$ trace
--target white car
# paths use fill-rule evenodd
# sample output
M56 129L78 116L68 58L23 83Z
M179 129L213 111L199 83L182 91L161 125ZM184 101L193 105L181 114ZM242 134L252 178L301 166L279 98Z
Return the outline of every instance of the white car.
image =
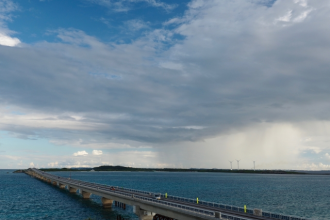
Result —
M161 198L161 194L154 194L154 198L158 200L162 199Z

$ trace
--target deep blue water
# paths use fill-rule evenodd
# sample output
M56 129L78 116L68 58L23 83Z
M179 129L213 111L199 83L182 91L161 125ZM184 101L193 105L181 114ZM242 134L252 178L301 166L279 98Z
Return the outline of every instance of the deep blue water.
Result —
M247 205L248 208L260 208L267 211L321 220L330 219L329 209L330 205L330 176L292 175L275 175L208 173L180 173L158 172L71 172L72 178L92 182L150 191L191 198L209 201L238 206ZM128 219L138 219L132 212L132 206L125 210L115 207L110 210L102 209L100 197L92 196L90 200L83 200L78 194L74 195L58 188L30 177L25 174L14 174L5 170L0 170L0 219L62 219L83 220L89 218L101 220L114 220L119 214ZM53 174L66 177L70 176L70 172L53 172Z

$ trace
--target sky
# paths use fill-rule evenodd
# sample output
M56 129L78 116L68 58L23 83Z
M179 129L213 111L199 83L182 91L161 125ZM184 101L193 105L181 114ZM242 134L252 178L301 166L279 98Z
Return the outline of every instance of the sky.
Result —
M55 0L0 0L0 169L63 167L93 167L103 165L118 165L138 167L209 168L229 169L233 160L233 169L237 168L237 159L241 169L252 169L254 160L258 169L330 170L330 25L330 2L326 0L86 0L59 1Z

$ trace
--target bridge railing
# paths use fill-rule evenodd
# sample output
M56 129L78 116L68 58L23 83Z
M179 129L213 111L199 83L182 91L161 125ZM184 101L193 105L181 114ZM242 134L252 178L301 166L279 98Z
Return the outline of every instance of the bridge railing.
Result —
M147 201L160 204L167 206L173 207L184 210L192 212L203 215L205 215L213 217L215 216L215 212L199 208L197 208L185 205L173 203L174 202L169 202L161 200L154 199L140 196L134 196L134 198L136 198Z
M253 215L253 210L251 209L246 209L246 213L245 211L243 207L232 206L230 205L226 205L218 203L207 202L205 201L199 200L198 203L200 205L222 209L241 213L245 213L252 215ZM282 220L309 220L307 219L294 216L290 216L276 213L266 212L262 211L262 216L264 217ZM185 202L197 204L197 200L193 199L168 195L167 194L167 198L170 199ZM162 198L166 198L166 195L162 194ZM232 218L227 218L230 219Z
M222 209L239 212L244 213L245 213L245 212L244 208L235 206L226 205L218 203L203 201L204 200L199 200L198 203L200 205L217 208ZM170 199L184 202L197 204L197 200L196 199L192 199L181 197L167 195L167 198ZM253 210L251 209L246 209L246 213L248 214L253 214ZM166 195L162 194L161 196L162 198L166 198Z
M210 207L242 213L253 215L253 209L246 209L246 213L244 208L235 206L227 205L199 200L198 204L206 207ZM205 215L214 216L214 212L206 211L208 210L193 207L185 205L181 205L161 200L151 199L147 197L143 197L135 195L134 197L136 198L140 197L145 199L141 200L165 204L169 204L169 206L180 208L185 210L189 210L194 212L202 214L205 212L211 212ZM81 186L87 186L112 192L124 195L125 193L117 191L111 191L109 186L101 184L95 183L89 183L82 181L69 179L64 177L59 177L60 180L64 180L69 183L76 184L81 184ZM307 220L309 219L297 217L262 211L262 216L264 217L282 220ZM174 200L193 204L197 204L197 200L188 198L174 196L162 194L160 194L163 199L165 198ZM134 193L144 194L150 196L156 193L139 190L120 187L116 186L115 188L127 191ZM226 214L221 214L223 219L234 220L244 220L247 218L243 218ZM34 169L34 171L42 175L47 176L51 178L58 179L58 176L57 176ZM132 194L127 194L128 196L132 196ZM195 209L197 210L190 210Z
M246 209L246 213L243 207L240 207L228 205L200 200L199 199L198 204L201 205L226 210L253 215L253 210L251 209ZM307 219L289 215L285 215L276 213L267 212L263 211L262 214L263 217L271 218L275 219L284 220L309 220ZM174 200L188 203L197 204L197 200L195 199L186 198L182 197L167 195L167 198L165 194L161 194L161 198L165 198ZM122 188L120 189L126 190L137 193L141 193L150 195L155 193L138 190L131 189L127 188ZM230 215L225 215L228 216L228 219L235 219L230 217Z

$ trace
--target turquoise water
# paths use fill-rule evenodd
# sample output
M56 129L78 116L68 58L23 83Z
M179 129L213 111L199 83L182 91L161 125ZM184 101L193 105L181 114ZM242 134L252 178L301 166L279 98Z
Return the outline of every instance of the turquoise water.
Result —
M179 173L157 172L71 172L72 178L86 181L156 192L167 193L173 195L209 201L238 206L247 205L248 208L260 208L267 211L321 220L330 219L329 209L330 205L330 176L284 175L261 175L214 173ZM0 169L0 219L64 219L83 220L89 217L101 220L114 220L119 214L128 219L137 219L132 212L132 206L125 211L116 207L111 210L106 210L101 207L99 196L92 196L90 200L84 200L78 195L72 195L66 191L37 180L24 174L14 174ZM54 175L69 177L70 172L53 172Z

